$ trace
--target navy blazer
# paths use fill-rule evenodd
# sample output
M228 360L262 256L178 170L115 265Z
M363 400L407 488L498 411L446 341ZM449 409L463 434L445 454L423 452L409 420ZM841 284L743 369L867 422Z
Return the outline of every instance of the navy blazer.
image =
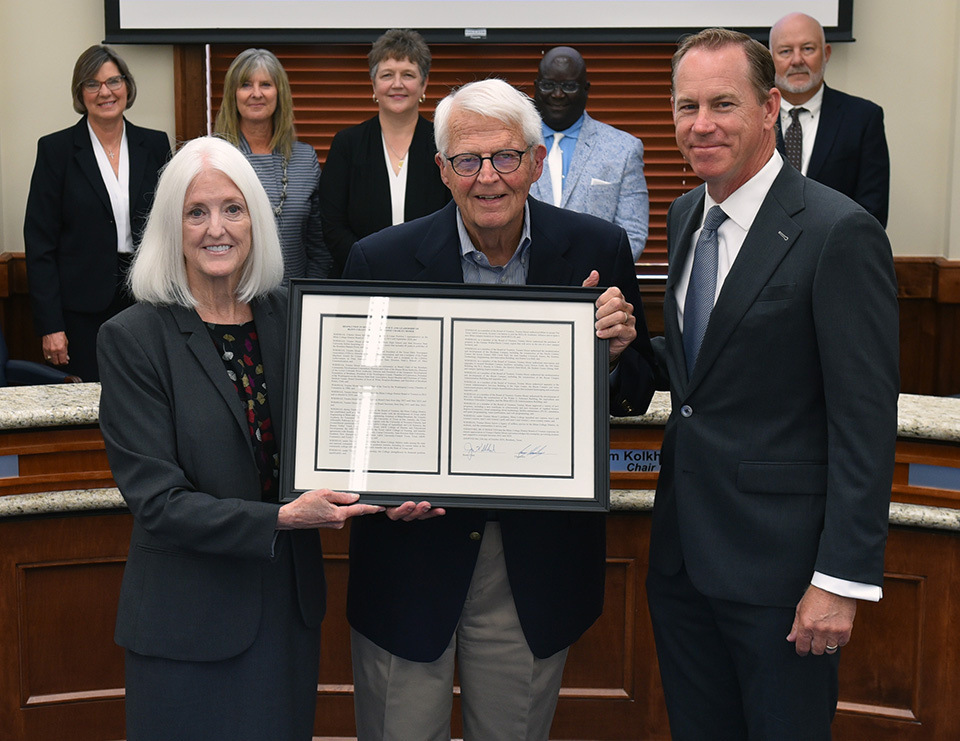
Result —
M351 526L350 563L347 610L351 626L389 652L413 661L435 661L446 648L458 622L474 568L487 515L483 510L448 508L445 516L417 522L391 522L384 514L355 519ZM574 643L602 612L605 572L605 517L601 514L504 510L499 513L507 569L520 622L532 652L545 658ZM651 352L628 237L622 228L593 217L550 206L529 198L531 226L528 285L580 286L593 268L599 271L601 286L617 285L636 309L638 338L622 356L611 398L614 414L643 413L653 393ZM433 215L380 232L356 243L345 267L343 278L463 283L455 202Z
M259 629L261 611L271 608L261 599L262 569L277 548L292 547L301 613L307 626L318 627L325 611L325 586L318 530L275 532L279 504L261 501L260 481L244 410L206 326L194 310L137 304L104 323L99 333L98 349L102 378L100 424L113 476L133 515L134 525L121 589L115 637L118 644L142 655L189 661L216 661L236 656L252 644ZM278 293L252 305L271 402L271 419L277 436L282 428L286 297Z
M669 269L664 302L665 342L654 343L669 377L672 411L665 430L650 544L650 567L671 576L684 564L695 587L707 596L755 605L795 607L815 571L844 580L881 585L897 429L899 340L897 290L890 244L877 221L849 199L801 175L786 162L763 203L718 296L692 376L688 380L674 292L703 214L704 185L677 199L668 212Z
M115 222L111 202L98 165L87 126L87 117L83 116L73 127L42 137L38 143L36 163L31 181L24 224L25 255L32 312L36 331L39 336L64 331L63 310L78 312L97 312L105 310L114 298L120 280ZM170 144L165 132L142 128L125 121L129 155L129 195L131 228L135 245L142 233L153 199L160 170L170 155Z
M875 217L885 228L888 220L890 178L890 162L884 127L882 108L873 102L832 89L825 85L817 133L806 175L850 197ZM782 123L778 129L777 144L779 151L784 154Z
M325 243L333 256L334 265L331 277L339 276L352 246L357 240L392 225L391 198L379 120L376 116L358 125L342 130L335 135L325 162L320 183L320 203ZM420 116L404 166L408 168L404 208L404 222L430 214L443 207L450 199L450 192L443 183L435 159L436 150L432 123Z

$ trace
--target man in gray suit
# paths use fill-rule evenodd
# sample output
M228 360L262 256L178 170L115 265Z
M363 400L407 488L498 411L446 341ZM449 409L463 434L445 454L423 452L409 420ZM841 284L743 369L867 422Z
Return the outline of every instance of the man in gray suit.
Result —
M539 76L535 83L534 101L543 121L543 133L548 152L542 175L531 187L530 195L549 204L593 215L619 225L627 232L634 260L638 259L644 248L648 234L649 198L643 171L643 144L637 137L591 118L585 111L590 86L583 57L571 47L556 47L545 53L539 67Z
M777 153L775 128L781 104L773 62L765 47L745 35L709 28L685 40L674 57L672 101L678 147L704 184L673 202L667 220L669 266L664 305L665 336L654 342L659 362L668 378L673 409L665 430L652 528L647 590L673 739L828 739L838 697L838 656L850 638L858 599L880 600L897 427L898 373L898 303L890 244L879 222L849 198L799 174Z

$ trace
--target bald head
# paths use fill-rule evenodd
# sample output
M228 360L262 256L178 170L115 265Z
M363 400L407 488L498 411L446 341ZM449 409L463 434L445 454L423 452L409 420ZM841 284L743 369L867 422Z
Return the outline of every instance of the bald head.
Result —
M777 37L786 34L802 33L819 36L820 44L825 46L825 35L821 24L813 17L803 13L797 12L786 15L776 22L771 28L769 41L769 45L772 50Z
M815 18L802 13L792 13L782 18L770 29L769 45L776 69L776 84L787 101L794 105L802 104L811 98L822 86L825 70L832 48L826 43L823 28Z
M589 83L587 79L585 62L581 54L571 47L561 46L549 50L544 56L539 66L539 75L535 85L534 101L545 124L555 131L564 131L575 123L584 113L588 95Z
M566 68L575 71L577 75L585 71L586 67L585 62L581 54L576 50L571 47L564 46L560 46L548 50L544 55L539 66L539 72L542 76L555 62L561 64Z

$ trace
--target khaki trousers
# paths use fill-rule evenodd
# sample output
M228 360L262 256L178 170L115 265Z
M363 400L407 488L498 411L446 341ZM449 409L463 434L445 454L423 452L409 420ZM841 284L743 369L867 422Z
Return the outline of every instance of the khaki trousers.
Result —
M547 741L558 698L567 648L545 659L538 659L530 651L520 625L509 584L498 523L491 521L486 525L477 563L458 627L443 655L434 662L412 662L393 655L355 631L351 631L358 741L450 741L455 662L459 672L464 741Z

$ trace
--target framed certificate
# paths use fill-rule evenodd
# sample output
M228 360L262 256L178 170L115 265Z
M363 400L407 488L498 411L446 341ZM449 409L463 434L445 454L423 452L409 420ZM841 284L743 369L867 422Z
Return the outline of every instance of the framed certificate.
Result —
M584 288L299 280L291 280L281 479L283 502L315 488L357 492L365 503L395 505L411 500L447 507L568 509L604 511L609 508L609 437L608 342L595 336L595 302L601 291Z

